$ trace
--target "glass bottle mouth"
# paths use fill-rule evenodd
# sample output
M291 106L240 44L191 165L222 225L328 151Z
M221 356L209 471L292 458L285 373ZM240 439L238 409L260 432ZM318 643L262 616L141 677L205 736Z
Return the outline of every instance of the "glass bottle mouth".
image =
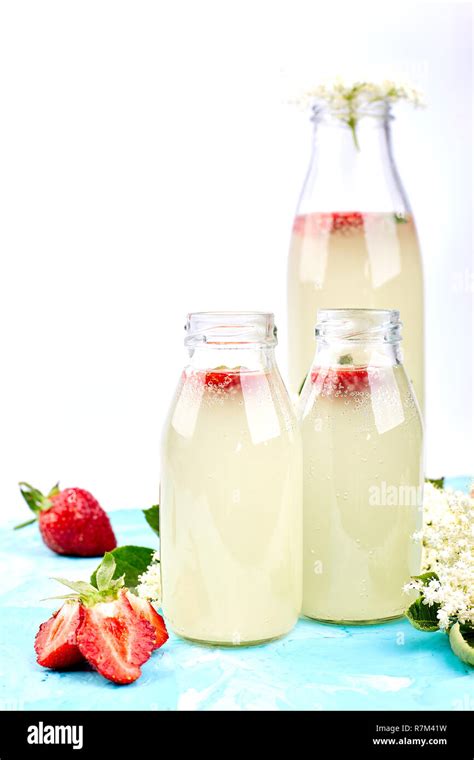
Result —
M316 100L311 107L311 121L316 125L323 123L350 127L351 123L359 123L361 119L371 121L376 124L383 124L394 120L393 112L389 100L379 100L372 102L366 102L359 104L348 102L329 103L322 100Z
M402 324L400 320L400 312L396 310L360 309L318 309L315 333L317 339L327 341L340 341L358 343L382 342L387 343L397 343L402 339L401 332Z
M272 313L252 311L215 311L188 313L185 328L185 346L193 348L208 346L225 349L234 348L271 347L277 345L277 330Z

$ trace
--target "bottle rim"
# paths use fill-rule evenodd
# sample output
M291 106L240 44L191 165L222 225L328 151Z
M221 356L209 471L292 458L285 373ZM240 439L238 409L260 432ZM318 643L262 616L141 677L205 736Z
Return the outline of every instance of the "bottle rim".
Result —
M339 341L359 343L373 342L396 343L402 341L400 314L399 310L393 309L333 308L335 309L320 309L317 313L317 323L315 329L316 339L326 341Z
M277 345L277 331L273 313L260 311L235 311L223 310L221 311L204 311L188 313L185 326L185 346L193 348L206 346L225 349L233 348L271 347Z
M311 107L311 113L310 120L316 126L322 124L331 124L337 126L350 127L350 120L355 120L359 124L362 119L368 119L374 122L382 125L391 122L395 119L390 101L386 99L380 99L371 103L366 103L356 106L351 111L351 105L348 103L337 105L330 103L322 99L316 99Z

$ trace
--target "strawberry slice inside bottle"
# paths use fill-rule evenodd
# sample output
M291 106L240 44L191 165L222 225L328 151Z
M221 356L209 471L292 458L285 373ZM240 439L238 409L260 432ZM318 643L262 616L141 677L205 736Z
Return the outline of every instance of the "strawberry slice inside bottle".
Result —
M311 372L311 380L313 384L318 384L320 391L325 393L325 395L332 395L339 396L370 391L368 372L367 368L343 367L338 368L314 368Z
M347 212L318 212L307 214L298 215L294 220L293 227L293 233L300 236L317 236L321 234L348 233L358 230L363 230L368 214L355 211Z
M363 228L364 222L364 216L359 212L345 212L341 213L332 213L332 230L333 232L350 230L351 229Z
M241 384L240 375L240 369L217 368L217 369L203 373L205 385L210 388L225 390L230 390L234 388L239 388Z
M223 396L227 393L231 393L236 391L240 391L245 394L252 390L257 391L259 388L266 387L268 374L263 370L251 370L245 367L236 367L230 368L226 366L210 369L202 369L183 372L182 380L185 384L189 382L203 387L212 394Z

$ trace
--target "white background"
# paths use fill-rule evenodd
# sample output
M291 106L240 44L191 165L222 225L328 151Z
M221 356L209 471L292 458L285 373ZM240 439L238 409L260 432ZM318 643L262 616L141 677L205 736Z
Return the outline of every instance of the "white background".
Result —
M433 476L472 472L472 302L471 8L469 3L348 4L303 2L155 2L14 0L0 4L0 282L1 408L0 490L4 517L26 518L16 484L22 478L46 489L56 481L89 488L108 509L146 506L157 500L159 477L159 436L165 413L184 360L183 319L188 310L222 308L274 310L280 327L279 363L285 369L286 259L290 227L309 155L310 129L306 116L285 104L287 79L302 71L311 80L370 63L380 71L400 69L424 88L429 106L423 113L401 108L393 131L397 162L417 220L424 258L427 292L428 473Z

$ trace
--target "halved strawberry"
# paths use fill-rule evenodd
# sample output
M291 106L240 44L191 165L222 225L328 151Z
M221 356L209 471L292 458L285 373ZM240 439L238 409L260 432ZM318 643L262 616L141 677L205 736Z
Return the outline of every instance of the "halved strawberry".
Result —
M163 617L159 615L149 601L141 598L129 591L127 593L127 597L132 607L136 612L147 620L155 629L155 649L159 648L167 641L169 637Z
M41 625L35 638L34 646L37 656L37 662L42 666L55 669L60 669L75 665L83 661L83 656L77 644L77 632L82 620L83 609L81 603L74 602L67 602L45 622Z
M318 384L319 392L323 392L326 395L332 395L337 397L349 395L353 393L358 393L370 391L368 372L367 368L343 367L338 368L316 368L311 371L311 381Z
M141 674L141 665L149 659L154 648L156 639L155 627L141 615L134 611L127 597L126 591L122 588L116 600L108 602L99 602L90 607L84 607L83 619L77 634L77 643L82 654L94 668L106 678L118 684L126 684L135 681Z

